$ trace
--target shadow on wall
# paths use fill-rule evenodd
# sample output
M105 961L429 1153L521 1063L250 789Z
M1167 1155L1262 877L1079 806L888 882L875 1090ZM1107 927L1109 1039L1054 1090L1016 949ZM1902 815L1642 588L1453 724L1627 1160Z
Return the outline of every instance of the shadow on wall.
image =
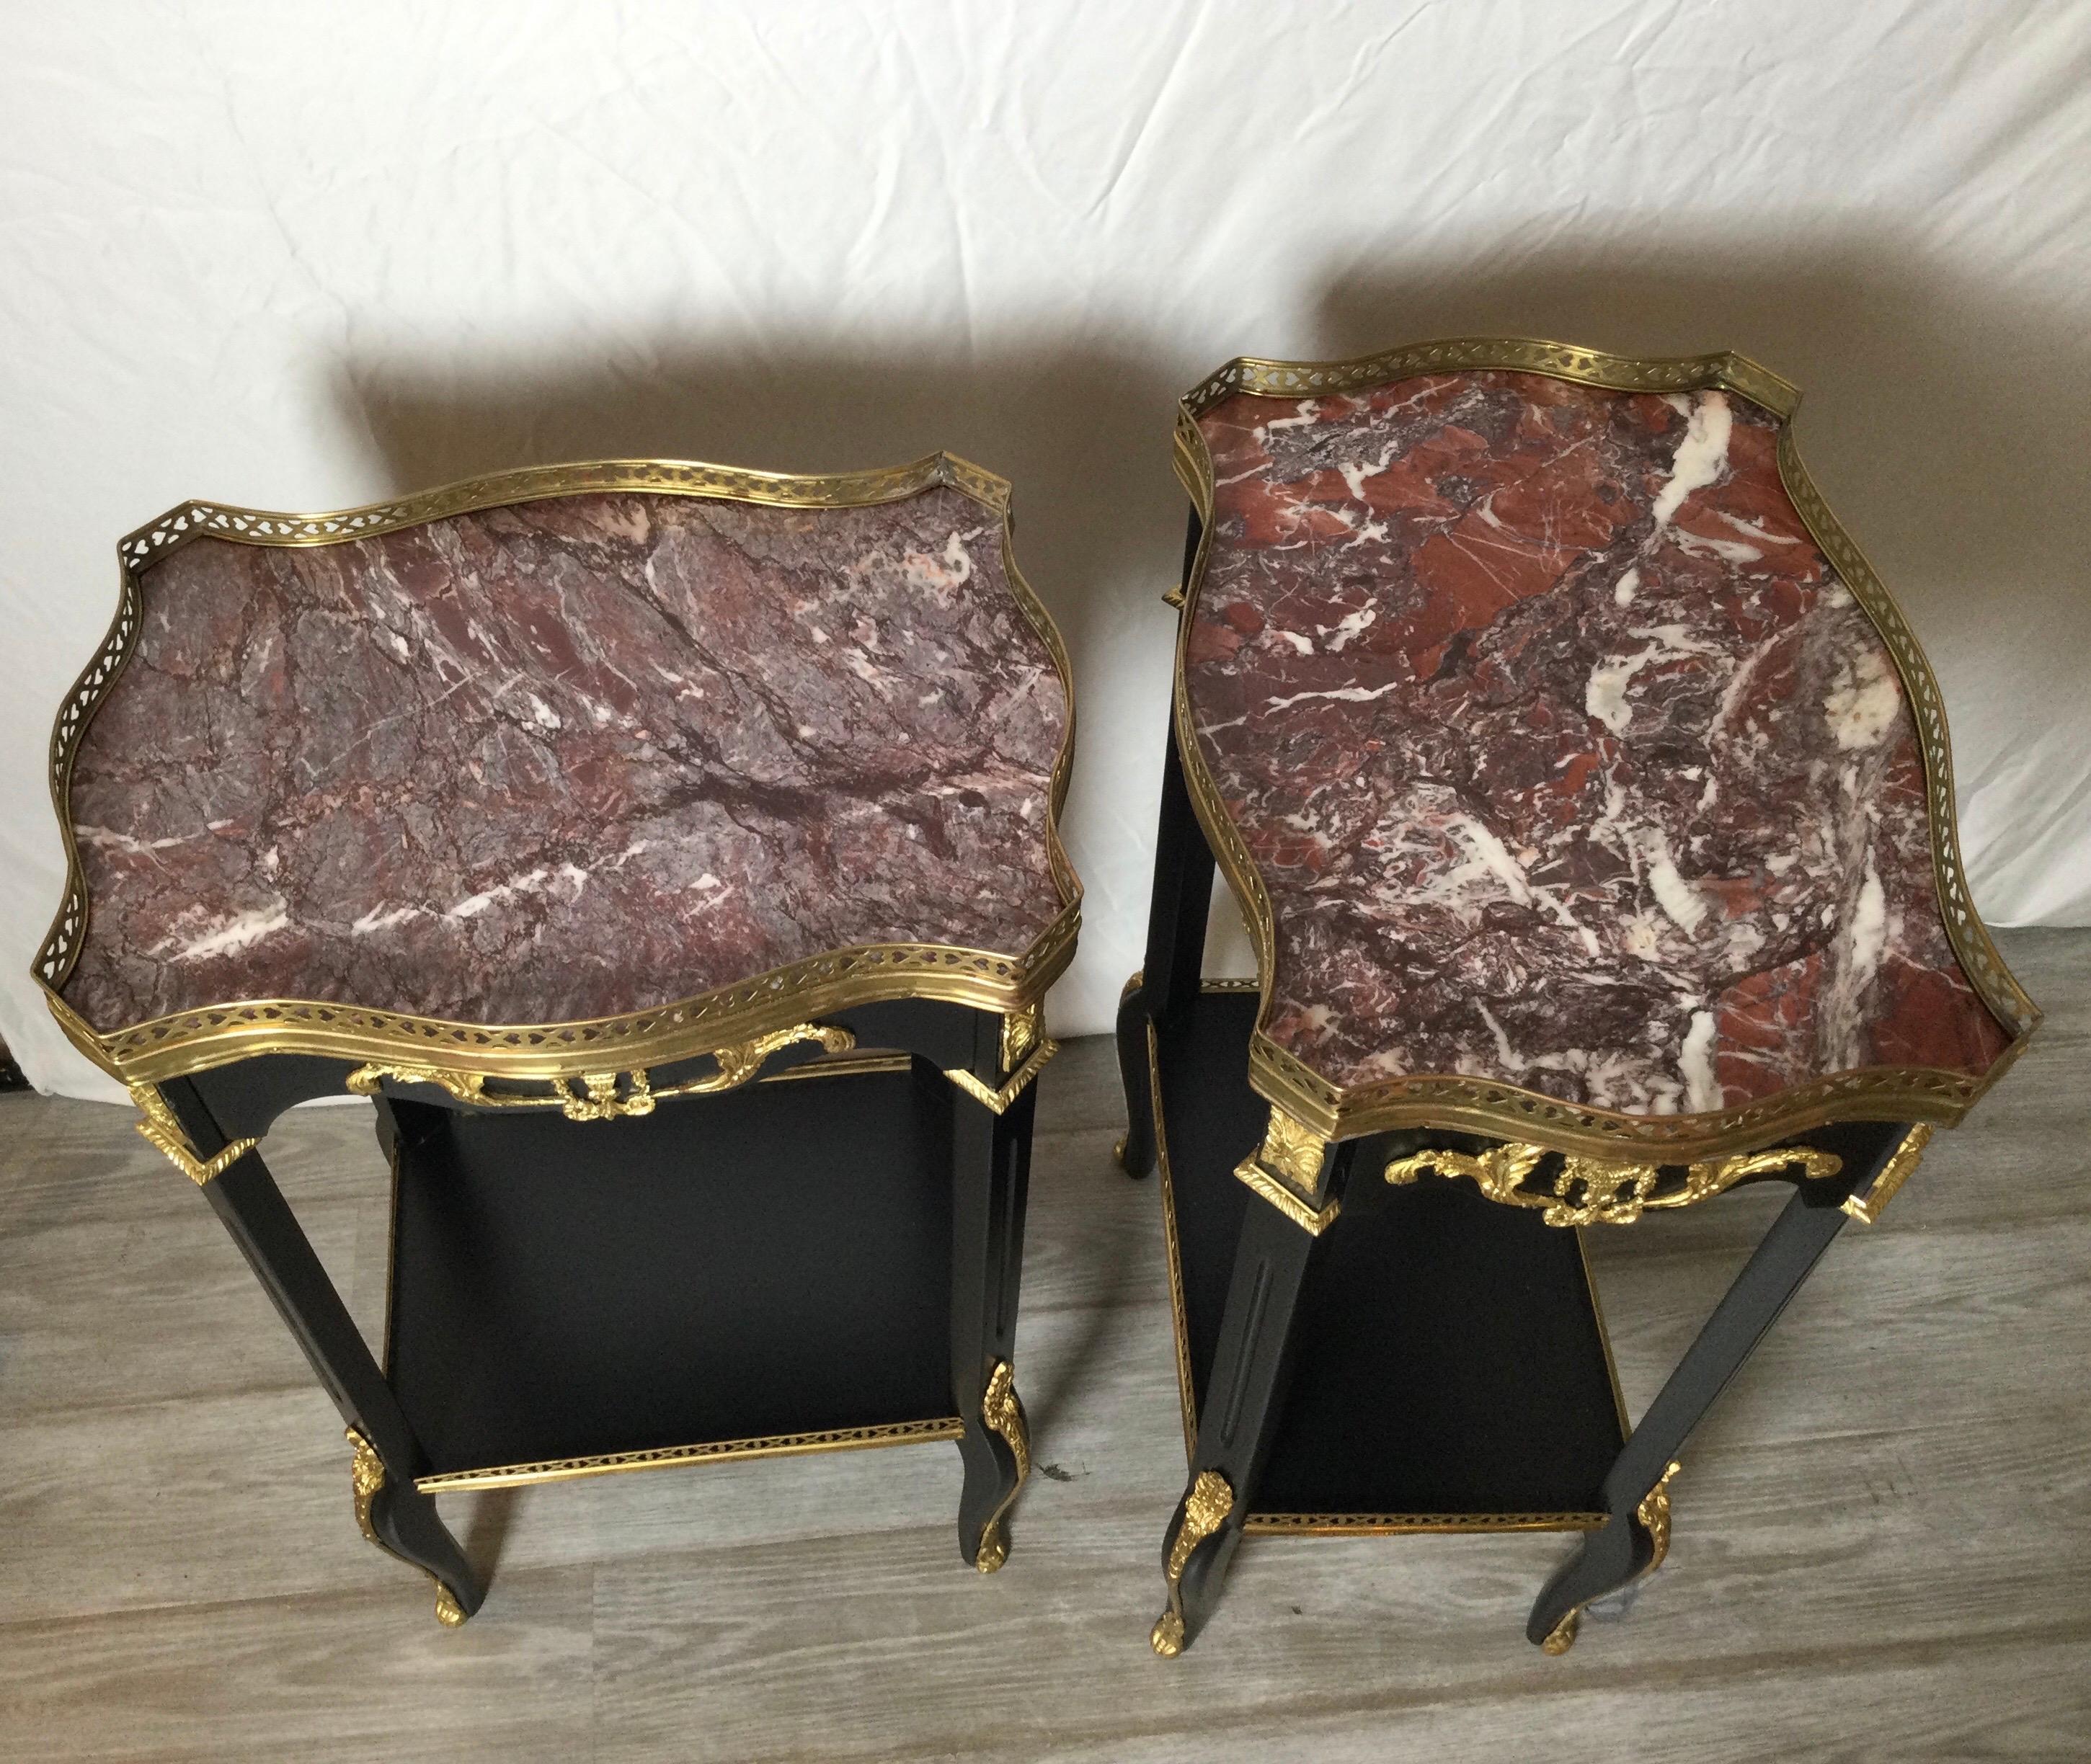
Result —
M1300 353L1333 360L1440 337L1502 334L1549 338L1649 357L1739 350L1799 385L1805 394L1796 432L1813 475L1908 613L1939 675L1952 716L1963 838L1978 901L2013 902L2007 923L2091 923L2091 501L2085 493L2091 451L2091 337L2080 316L1940 267L1907 240L1844 232L1831 247L1802 253L1680 240L1611 252L1532 251L1511 240L1457 260L1369 262L1328 273ZM1252 973L1252 949L1234 912L1214 911L1208 970Z
M1013 480L1020 562L1067 639L1086 719L1070 816L1071 843L1091 893L1084 941L1115 968L1140 938L1166 688L1169 626L1155 597L1176 574L1184 505L1170 467L1174 399L1234 351L1343 357L1441 336L1523 333L1652 356L1740 349L1804 389L1798 432L1813 474L1912 618L1955 707L1964 836L1979 892L2008 888L2024 918L2091 918L2091 871L2076 831L2091 801L2091 711L2080 710L2091 637L2080 462L2091 456L2091 340L2072 315L1942 269L1903 239L1841 233L1822 251L1761 250L1678 236L1600 254L1498 240L1460 256L1366 262L1325 274L1287 339L1226 328L1210 351L1037 336L968 351L869 339L857 351L663 337L625 361L559 359L458 365L394 358L353 363L334 391L399 492L517 465L610 456L683 458L804 472L894 463L943 446ZM2029 729L2024 707L2037 702L2060 713ZM1105 1022L1083 984L1085 1026Z
M632 366L550 362L460 369L390 361L355 364L336 389L351 422L362 428L398 492L511 467L601 458L675 458L800 473L895 465L942 448L1013 481L1019 562L1066 636L1079 681L1094 678L1084 664L1111 635L1125 596L1148 607L1175 578L1183 509L1171 471L1170 438L1178 377L1166 363L1041 340L1002 353L958 357L868 344L853 355L733 344L709 348L696 338L663 342Z
M1681 245L1593 256L1525 255L1501 270L1467 265L1363 269L1332 277L1317 312L1317 348L1339 357L1407 340L1454 334L1529 334L1649 356L1740 350L1796 383L1806 394L1796 431L1813 474L1917 626L1934 662L1957 665L2011 652L2076 699L2085 684L2084 655L2091 652L2091 590L2086 581L2085 459L2091 458L2091 336L2080 317L1929 263L1909 241L1845 234L1830 247L1798 255ZM2085 641L2072 650L2056 644L2064 626Z
M364 431L394 490L404 493L504 467L601 458L687 458L782 471L817 472L897 464L943 448L1012 481L1018 561L1065 636L1078 689L1080 736L1064 831L1087 895L1077 966L1054 992L1054 1031L1074 1035L1108 1028L1123 976L1139 964L1170 669L1169 617L1159 597L1177 579L1184 509L1170 464L1175 397L1202 369L1041 335L1003 348L943 349L869 339L851 354L781 340L756 351L739 343L663 338L631 362L571 358L474 365L373 359L355 364L333 390L350 424Z
M1933 645L1994 648L2000 627L2027 630L2036 665L2081 678L2078 656L2056 652L2054 618L2091 635L2083 463L2091 457L2091 338L2080 318L1927 264L1907 240L1844 237L1831 248L1793 256L1680 242L1610 252L1533 253L1509 241L1448 260L1352 269L1330 277L1304 329L1313 355L1342 357L1446 335L1513 334L1551 338L1643 355L1742 350L1804 388L1800 436L1813 474ZM1175 576L1183 505L1169 466L1174 399L1222 358L1058 346L1050 337L973 359L867 348L851 355L667 341L630 367L524 364L474 371L377 362L352 367L338 392L401 491L509 466L606 456L680 457L800 471L887 464L945 446L1015 480L1021 559L1079 657L1111 627L1119 596L1157 592ZM1274 352L1276 339L1234 338L1245 352Z
M2091 923L2091 501L2084 494L2091 445L2091 330L2076 313L1941 264L1908 239L1841 228L1820 250L1761 252L1678 237L1606 254L1523 252L1514 243L1462 262L1354 267L1328 276L1313 332L1316 352L1338 358L1415 339L1456 334L1530 334L1650 356L1738 349L1800 385L1805 394L1796 432L1815 480L1907 612L1939 675L1953 721L1961 833L1978 904L2002 923Z

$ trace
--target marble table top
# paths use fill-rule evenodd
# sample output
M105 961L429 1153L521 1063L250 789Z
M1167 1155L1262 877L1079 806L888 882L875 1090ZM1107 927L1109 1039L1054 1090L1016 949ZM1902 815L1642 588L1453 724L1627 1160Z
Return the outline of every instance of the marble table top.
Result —
M235 542L222 518L135 570L139 609L127 662L76 741L67 795L88 923L56 992L97 1036L234 1000L320 1000L464 1024L558 1024L656 1009L838 952L890 944L997 953L1004 991L1043 990L1038 962L1065 964L1079 892L1054 829L1072 719L1057 637L1006 553L1006 487L959 463L932 460L890 500L826 508L627 490L508 500L333 544Z
M1261 1036L1335 1092L1429 1075L1475 1077L1597 1111L1649 1117L1732 1110L1835 1074L1895 1068L1980 1079L2031 1023L2004 1023L1969 981L1942 919L1919 734L1895 656L1804 524L1779 474L1779 419L1728 389L1633 394L1525 372L1426 372L1308 397L1220 389L1195 416L1213 484L1206 553L1184 635L1183 682L1199 758L1269 899L1270 993Z

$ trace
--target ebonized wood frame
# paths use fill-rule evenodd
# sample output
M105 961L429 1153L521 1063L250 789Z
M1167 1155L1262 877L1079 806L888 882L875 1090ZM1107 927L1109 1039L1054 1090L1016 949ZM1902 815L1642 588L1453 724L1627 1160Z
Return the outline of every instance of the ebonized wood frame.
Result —
M1845 1203L1869 1191L1911 1131L1908 1122L1851 1122L1834 1129L1844 1152L1843 1169L1833 1178L1791 1181L1796 1192L1628 1439L1603 1484L1606 1517L1541 1589L1527 1623L1527 1638L1551 1654L1566 1651L1589 1603L1622 1592L1659 1564L1668 1544L1668 1505L1663 1486L1691 1433L1798 1290L1847 1219ZM1295 1341L1291 1326L1314 1237L1275 1205L1250 1207L1235 1256L1223 1324L1185 1488L1164 1534L1162 1556L1168 1603L1152 1637L1156 1652L1171 1656L1192 1643L1212 1614L1251 1511L1295 1354L1340 1350L1340 1345ZM1192 1007L1198 995L1216 858L1191 801L1174 716L1165 751L1153 896L1144 966L1120 1001L1115 1035L1129 1120L1119 1158L1128 1175L1145 1177L1157 1160L1147 1040ZM1429 1146L1465 1144L1463 1135L1426 1128L1378 1133L1326 1144L1312 1191L1298 1197L1304 1209L1338 1207L1356 1170L1376 1173L1387 1160ZM1183 581L1189 587L1203 531L1194 510L1186 541Z
M356 1443L356 1512L373 1542L430 1576L438 1586L438 1617L447 1624L460 1624L484 1603L485 1584L438 1517L433 1497L415 1486L430 1462L381 1368L257 1151L250 1148L200 1186L291 1332ZM951 1383L964 1475L957 1525L961 1557L985 1573L999 1566L1007 1551L1007 1514L1029 1468L1024 1422L1007 1370L1013 1362L1036 1085L1028 1084L999 1112L949 1083L953 1210ZM203 1161L243 1140L259 1140L281 1112L302 1100L341 1095L353 1061L299 1054L267 1054L159 1082L156 1088ZM1005 1083L1002 1015L938 1000L880 1001L826 1013L824 1020L849 1028L861 1047L897 1050L945 1071L969 1072L989 1092ZM772 1072L805 1062L813 1051L801 1046L778 1055ZM390 1112L381 1092L381 1138Z

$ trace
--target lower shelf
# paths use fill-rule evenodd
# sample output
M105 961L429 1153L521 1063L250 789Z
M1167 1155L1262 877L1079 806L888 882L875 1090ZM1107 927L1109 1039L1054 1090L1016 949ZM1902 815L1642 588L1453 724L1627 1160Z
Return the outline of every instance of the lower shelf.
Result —
M1536 1214L1490 1203L1464 1184L1429 1182L1394 1187L1363 1168L1353 1176L1339 1215L1316 1241L1295 1324L1296 1354L1276 1435L1245 1529L1291 1534L1591 1529L1604 1522L1601 1484L1624 1442L1624 1418L1606 1340L1576 1232L1545 1226ZM1183 1423L1188 1450L1215 1349L1245 1207L1265 1204L1231 1173L1261 1139L1269 1107L1248 1085L1248 1046L1258 1002L1254 991L1210 983L1194 1006L1163 1031L1148 1031Z
M394 1100L399 1128L386 1361L390 1380L429 1457L422 1490L492 1486L740 1456L774 1456L957 1438L951 1376L950 1086L940 1073L887 1068L666 1102L648 1116L578 1124L551 1113L494 1115Z
M425 1494L461 1489L487 1489L649 1469L688 1465L728 1459L783 1456L959 1439L964 1428L960 1417L751 1439L723 1440L425 1474L415 1478L416 1488Z

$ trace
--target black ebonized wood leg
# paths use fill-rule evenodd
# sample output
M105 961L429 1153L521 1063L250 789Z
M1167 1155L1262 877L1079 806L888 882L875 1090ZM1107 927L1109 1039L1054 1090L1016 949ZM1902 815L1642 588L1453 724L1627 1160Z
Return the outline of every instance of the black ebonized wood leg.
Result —
M1667 1549L1670 1518L1666 1483L1687 1439L1782 1313L1847 1221L1843 1200L1868 1185L1908 1130L1903 1125L1879 1128L1877 1154L1847 1161L1845 1172L1833 1182L1802 1184L1794 1193L1642 1418L1606 1478L1603 1493L1609 1517L1602 1528L1581 1536L1575 1555L1550 1578L1531 1610L1527 1638L1550 1654L1564 1653L1574 1642L1581 1611L1593 1601L1615 1594L1659 1565Z
M356 1518L366 1539L391 1555L429 1573L437 1585L436 1614L438 1621L449 1628L461 1624L483 1603L484 1592L457 1542L438 1515L433 1499L416 1491L409 1481L394 1476L369 1440L351 1426L346 1435L352 1452L351 1478Z
M388 1384L258 1152L250 1151L204 1186L206 1197L298 1342L349 1429L354 1511L369 1541L428 1573L438 1585L437 1616L446 1624L460 1624L481 1606L485 1591L461 1550L438 1517L433 1499L414 1490L412 1479L424 1456ZM230 1142L188 1080L161 1086L198 1151L206 1157Z
M965 1471L958 1527L960 1554L981 1573L993 1573L1007 1559L1007 1515L1031 1467L1027 1422L1014 1385L1013 1366L1036 1083L1021 1091L999 1114L972 1095L955 1090L953 1134L954 1226L952 1358L954 1397L965 1427L959 1443ZM1001 1084L999 1019L985 1015L974 1073L985 1084Z
M1149 1020L1162 1026L1195 1002L1200 988L1215 864L1190 802L1173 728L1166 746L1149 925L1144 965L1138 983L1121 1001L1117 1022L1117 1045L1127 1105L1128 1129L1119 1152L1121 1165L1133 1177L1145 1177L1153 1170L1156 1160L1146 1027Z
M1115 1022L1115 1041L1127 1115L1127 1130L1117 1143L1116 1155L1122 1168L1133 1177L1145 1177L1155 1168L1158 1154L1153 1112L1153 1106L1148 1037L1149 1018L1143 979L1137 978L1122 998Z
M1165 1658L1175 1656L1195 1641L1218 1597L1274 1434L1289 1368L1291 1324L1317 1237L1260 1198L1247 1207L1187 1487L1165 1534L1162 1554L1168 1603L1150 1632L1151 1646Z

